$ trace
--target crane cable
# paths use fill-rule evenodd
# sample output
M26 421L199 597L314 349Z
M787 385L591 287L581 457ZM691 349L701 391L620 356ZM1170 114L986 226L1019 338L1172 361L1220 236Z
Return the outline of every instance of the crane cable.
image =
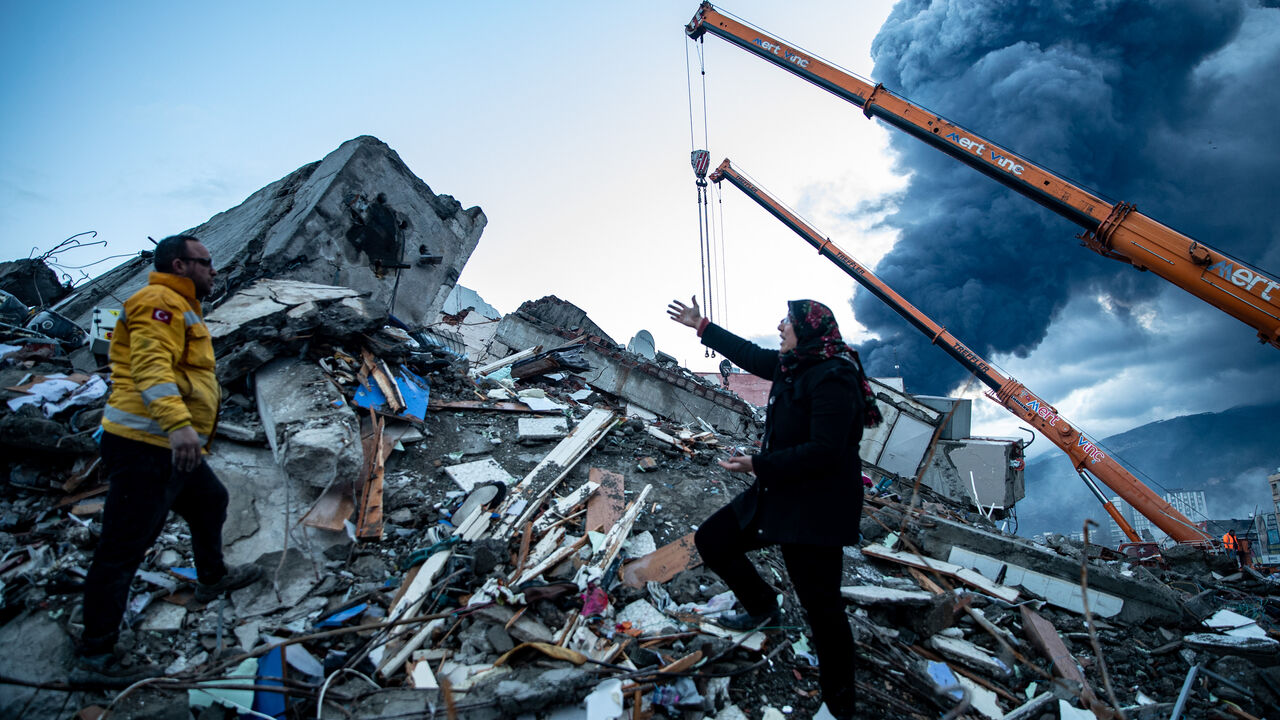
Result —
M710 154L708 150L697 148L694 105L688 44L686 42L686 72L689 109L691 146L690 161L695 174L696 200L698 210L701 294L705 317L714 322L717 318L717 305L723 306L724 291L723 266L723 231L720 240L720 252L716 253L716 243L713 219L707 194L708 183L706 178L710 164ZM709 136L707 119L705 58L703 52L703 44L698 42L699 67L702 84L702 97L703 135L705 141ZM706 349L703 356L714 357L716 352Z

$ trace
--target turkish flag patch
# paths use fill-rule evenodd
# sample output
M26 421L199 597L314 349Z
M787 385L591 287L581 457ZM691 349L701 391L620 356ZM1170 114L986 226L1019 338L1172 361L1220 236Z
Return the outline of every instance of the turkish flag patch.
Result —
M171 322L173 316L171 312L159 308L153 309L152 319L168 324Z

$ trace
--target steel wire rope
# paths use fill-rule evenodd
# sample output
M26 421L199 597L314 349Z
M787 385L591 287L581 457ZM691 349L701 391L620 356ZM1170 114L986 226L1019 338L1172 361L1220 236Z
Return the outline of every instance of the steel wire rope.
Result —
M717 254L713 219L706 189L707 183L704 175L700 172L695 161L695 170L697 193L701 293L704 316L714 322L718 316L716 311L717 305L723 305L723 293L717 291L724 271L717 272L717 258L723 254ZM697 49L701 82L701 92L704 147L709 147L709 130L705 52L705 45L698 40ZM688 44L686 41L686 81L690 122L691 158L696 157L698 153L707 153L697 149L696 128L692 82L692 69L689 59ZM715 357L714 351L706 349L703 356Z
M721 325L729 326L727 266L724 237L725 233L725 227L723 211L723 194L722 189L718 184L715 192L717 208L720 216L718 225L719 237L719 250L720 266L719 271L721 294L720 300L721 306Z
M715 322L714 285L713 275L714 261L712 257L713 241L711 234L709 204L707 200L707 183L705 178L699 178L700 245L705 243L702 262L703 268L703 288L704 304L707 319ZM702 113L703 127L703 147L710 151L707 97L707 89L705 53L704 43L698 43L699 69L701 84Z

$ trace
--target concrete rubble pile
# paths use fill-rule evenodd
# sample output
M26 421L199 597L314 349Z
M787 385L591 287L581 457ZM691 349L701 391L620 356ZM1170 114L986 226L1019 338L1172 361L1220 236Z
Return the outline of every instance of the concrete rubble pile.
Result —
M86 337L59 330L51 336L8 319L0 332L5 487L0 499L0 717L227 718L251 710L254 717L809 718L820 704L813 646L777 551L760 551L755 559L784 599L783 626L733 634L713 622L735 602L722 581L701 567L692 538L698 524L746 485L714 461L758 439L760 410L663 358L622 349L574 305L549 295L502 317L467 300L455 283L484 226L484 214L432 193L381 142L360 137L200 226L225 242L213 257L233 282L207 313L226 393L210 464L230 489L232 504L224 534L228 561L259 563L269 580L204 606L194 599L192 561L184 523L172 519L135 578L122 646L166 668L166 677L117 693L65 684L79 622L79 588L100 530L101 502L94 437L108 378ZM847 548L843 592L857 641L860 715L870 718L1274 717L1280 699L1279 584L1196 548L1174 547L1147 564L1059 539L1049 548L1006 534L982 511L896 475L870 489L861 520L862 546ZM54 307L57 317L88 328L101 298L126 295L146 263L134 260ZM864 454L886 465L885 438L868 437Z

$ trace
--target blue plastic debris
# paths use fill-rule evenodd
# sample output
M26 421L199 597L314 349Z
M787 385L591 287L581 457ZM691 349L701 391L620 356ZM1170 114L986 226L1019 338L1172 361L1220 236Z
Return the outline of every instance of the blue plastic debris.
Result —
M947 694L953 698L958 700L963 697L963 691L958 689L959 683L953 672L946 663L935 661L930 661L927 668L928 673L935 683L935 689L940 690L948 688L952 688Z
M195 568L179 567L170 567L169 572L192 582L196 582L198 578Z
M398 367L394 379L407 408L398 416L420 421L425 419L430 393L429 383L406 368ZM384 412L387 401L385 395L376 383L370 382L358 386L353 401L356 406L363 408L371 408Z
M351 618L357 616L365 611L368 607L368 603L360 603L350 608L340 611L317 623L315 627L320 628L338 627Z
M266 655L259 659L256 680L257 685L267 687L283 687L283 681L271 678L283 678L283 648L278 646L269 651ZM252 709L256 712L273 718L283 718L286 710L285 694L278 692L263 690L257 690L254 694Z

